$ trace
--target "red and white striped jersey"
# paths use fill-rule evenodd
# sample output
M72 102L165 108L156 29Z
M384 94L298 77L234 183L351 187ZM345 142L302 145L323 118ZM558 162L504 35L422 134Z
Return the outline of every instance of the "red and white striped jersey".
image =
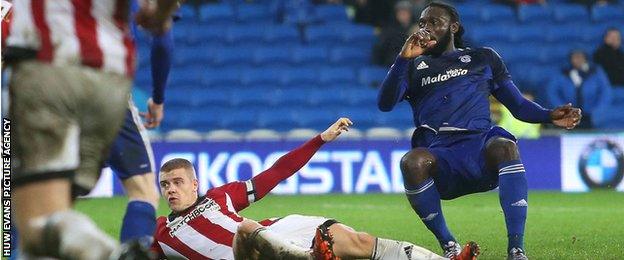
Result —
M238 213L256 199L253 182L249 180L245 182L233 182L220 187L208 190L205 196L199 197L196 203L188 209L178 214L172 214L167 217L158 217L152 249L161 256L174 257L181 257L189 259L234 259L232 247L233 238L239 224L243 219ZM262 221L262 225L268 225L272 222Z
M129 0L14 0L10 34L6 41L7 47L16 47L36 50L38 60L62 66L67 65L80 65L92 67L108 72L132 76L134 72L135 60L135 48L130 33L128 24L130 7Z

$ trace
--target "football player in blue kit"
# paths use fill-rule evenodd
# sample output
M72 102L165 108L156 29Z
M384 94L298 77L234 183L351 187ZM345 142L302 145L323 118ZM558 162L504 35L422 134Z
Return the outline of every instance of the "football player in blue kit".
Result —
M581 110L568 104L552 109L546 109L535 103L524 98L514 84L500 56L492 48L463 48L462 37L464 31L456 9L451 5L433 2L423 11L418 22L419 30L408 38L381 86L378 97L378 108L383 111L391 111L396 104L404 100L411 105L416 128L412 137L412 148L401 160L401 168L407 197L413 209L427 227L438 239L447 257L459 254L461 248L447 227L441 209L440 199L450 200L467 194L487 191L499 187L500 204L504 213L508 236L507 259L527 259L524 249L523 239L528 203L525 172L514 136L500 127L491 125L488 96L492 95L508 108L516 118L529 123L550 123L571 130L581 121Z

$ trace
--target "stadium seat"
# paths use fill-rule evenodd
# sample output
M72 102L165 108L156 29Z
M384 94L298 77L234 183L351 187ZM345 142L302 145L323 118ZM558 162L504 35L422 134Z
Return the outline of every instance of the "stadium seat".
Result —
M308 98L308 104L312 107L322 107L335 104L340 104L344 102L344 97L341 93L345 91L339 88L329 87L325 88L312 89L309 93ZM332 91L328 91L327 89L332 89Z
M484 43L496 41L502 41L511 42L512 38L510 33L505 33L509 30L509 26L505 25L491 24L485 24L481 27L471 29L469 34L472 39L480 43Z
M251 129L256 128L258 112L250 109L243 109L242 107L238 109L236 108L224 111L222 115L218 118L220 122L220 126L223 128L230 129L236 131L247 131Z
M273 43L277 42L282 43L293 43L298 42L300 37L296 27L292 26L280 25L276 25L274 26L270 26L266 27L263 31L263 41L267 43Z
M624 10L620 6L614 5L594 5L591 10L592 20L595 22L620 21L624 21Z
M265 128L272 129L278 131L287 131L294 128L298 127L298 124L293 115L293 113L290 109L283 107L271 107L259 112L256 126L261 128Z
M337 139L337 141L347 141L352 140L350 141L358 140L362 140L364 137L364 133L360 130L356 128L350 128L349 131L346 132L340 135L340 138Z
M354 70L350 67L324 67L319 70L319 82L323 84L330 83L345 83L354 82L355 78L355 74Z
M217 142L235 142L243 140L243 139L242 135L241 135L236 132L230 130L224 129L219 129L215 130L212 130L205 135L204 138L206 141Z
M389 140L387 139L394 140L403 139L403 135L400 130L394 129L396 128L386 127L375 127L367 130L365 134L366 138L370 140Z
M225 33L225 40L230 44L236 44L242 42L247 42L251 41L256 42L262 40L264 36L263 27L257 27L249 25L237 25L235 26L229 26Z
M347 12L345 6L341 5L331 4L326 4L324 5L319 5L315 7L314 11L314 15L316 20L328 23L341 22L348 22Z
M194 47L179 48L175 50L175 55L173 55L173 65L178 68L191 65L200 65L212 60L217 48L210 45L206 45L199 47Z
M329 45L338 44L341 42L342 36L340 32L332 25L316 25L310 26L305 30L305 40L309 43L315 45L319 44L325 46Z
M170 70L169 79L169 85L192 85L196 84L200 82L202 71L201 69L193 68L185 69L175 68Z
M291 130L287 132L285 136L285 140L308 140L320 133L316 130L308 128L297 128Z
M192 22L196 21L197 17L197 13L195 8L189 5L181 5L177 12L180 18L180 21L192 21ZM177 24L179 21L175 23Z
M293 67L291 68L285 68L279 75L279 81L282 86L295 88L300 85L313 84L317 82L318 75L317 71L313 68L307 67Z
M190 129L176 129L178 130L173 130L166 133L165 138L166 142L198 142L202 141L202 137L200 133Z
M481 10L481 22L492 22L496 23L496 22L513 20L517 19L514 11L511 7L504 5L485 5Z
M202 84L209 87L217 85L232 85L239 84L242 72L242 70L238 68L222 69L213 68L211 69L207 69L202 71L200 75L201 75L201 80Z
M202 45L209 43L225 43L225 37L224 37L227 28L224 26L216 25L212 24L208 25L201 25L201 24L191 28L186 33L180 37L185 37L186 42L190 44L197 45L201 44Z
M253 54L253 50L248 48L234 47L227 47L220 50L215 53L213 63L221 65L222 64L238 64L247 62Z
M274 96L277 101L277 104L284 106L300 107L303 104L309 103L308 102L311 90L305 87L295 87L291 88L285 89L280 89L276 91Z
M369 67L364 67L359 70L358 75L358 82L364 86L371 87L377 87L381 85L387 74L389 69L381 67L374 66Z
M363 87L355 89L345 89L343 93L343 98L345 102L351 105L364 105L376 107L377 90L369 87Z
M256 65L285 65L289 63L291 58L291 52L287 49L277 47L266 47L264 48L259 48L255 50L252 56L252 62Z
M459 4L455 5L456 8L461 16L461 19L463 23L472 23L477 21L480 20L481 16L481 5L476 4L472 4L464 3L463 4Z
M518 8L518 18L520 22L528 24L547 24L553 21L553 17L552 10L548 6L536 4L529 5L520 5Z
M281 135L277 132L273 130L269 129L255 129L248 132L244 135L244 139L250 141L274 141L281 140Z
M328 60L328 52L325 47L307 46L299 46L292 48L291 58L291 62L295 64L299 64L307 66L313 66L321 64L326 64Z
M370 42L374 42L375 40L374 28L372 26L364 25L359 25L348 24L341 26L337 26L341 36L341 40L346 43Z
M294 118L296 118L297 123L299 127L309 128L316 129L324 129L335 120L337 119L338 115L337 115L331 111L320 109L312 110L314 109L301 108L303 109L297 109L293 111Z
M330 50L330 62L337 64L347 65L351 65L358 66L356 65L366 64L370 63L371 57L371 49L363 49L355 47L335 47Z
M586 30L585 27L590 26L585 23L581 23L579 24L575 23L573 24L555 24L545 27L544 39L549 42L556 43L567 42L582 41L588 36L584 35Z
M507 34L509 35L512 42L526 43L529 42L541 42L544 37L544 31L543 26L537 25L518 25L507 29Z
M201 22L207 24L214 25L228 23L234 20L234 11L231 5L223 4L205 4L200 7L199 12L199 17Z
M590 18L589 12L586 8L581 5L575 4L559 4L553 9L553 13L555 21L562 23L589 22Z
M246 70L241 73L241 83L248 86L252 85L261 84L279 84L279 74L281 73L282 69L277 68L273 67L262 67L260 68L255 68Z
M242 23L247 23L260 22L270 20L271 17L268 9L266 5L258 4L242 4L238 6L236 12L236 18L237 22Z

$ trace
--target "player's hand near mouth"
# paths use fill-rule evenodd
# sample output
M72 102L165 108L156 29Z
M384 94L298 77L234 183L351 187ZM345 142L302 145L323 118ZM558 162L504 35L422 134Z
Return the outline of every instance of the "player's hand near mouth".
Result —
M412 59L417 57L423 54L427 50L433 47L437 44L437 41L432 38L429 32L428 33L425 29L421 29L409 36L402 48L400 53L400 57L407 59Z

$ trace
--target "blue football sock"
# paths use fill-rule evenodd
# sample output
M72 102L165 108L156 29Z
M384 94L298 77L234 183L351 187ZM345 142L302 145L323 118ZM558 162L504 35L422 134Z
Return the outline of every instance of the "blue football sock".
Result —
M519 248L523 249L523 240L528 204L527 184L524 167L520 160L513 160L499 164L499 193L500 203L504 213L508 234L508 252L513 248Z
M441 245L445 245L450 241L456 241L455 239L448 229L441 210L440 196L434 184L433 179L429 178L413 188L408 186L410 185L405 184L406 194L411 206L427 227L437 238Z
M135 200L128 203L125 216L124 217L120 237L120 241L125 242L131 239L135 239L145 237L152 237L155 230L156 222L155 216L156 212L154 207L149 202Z

